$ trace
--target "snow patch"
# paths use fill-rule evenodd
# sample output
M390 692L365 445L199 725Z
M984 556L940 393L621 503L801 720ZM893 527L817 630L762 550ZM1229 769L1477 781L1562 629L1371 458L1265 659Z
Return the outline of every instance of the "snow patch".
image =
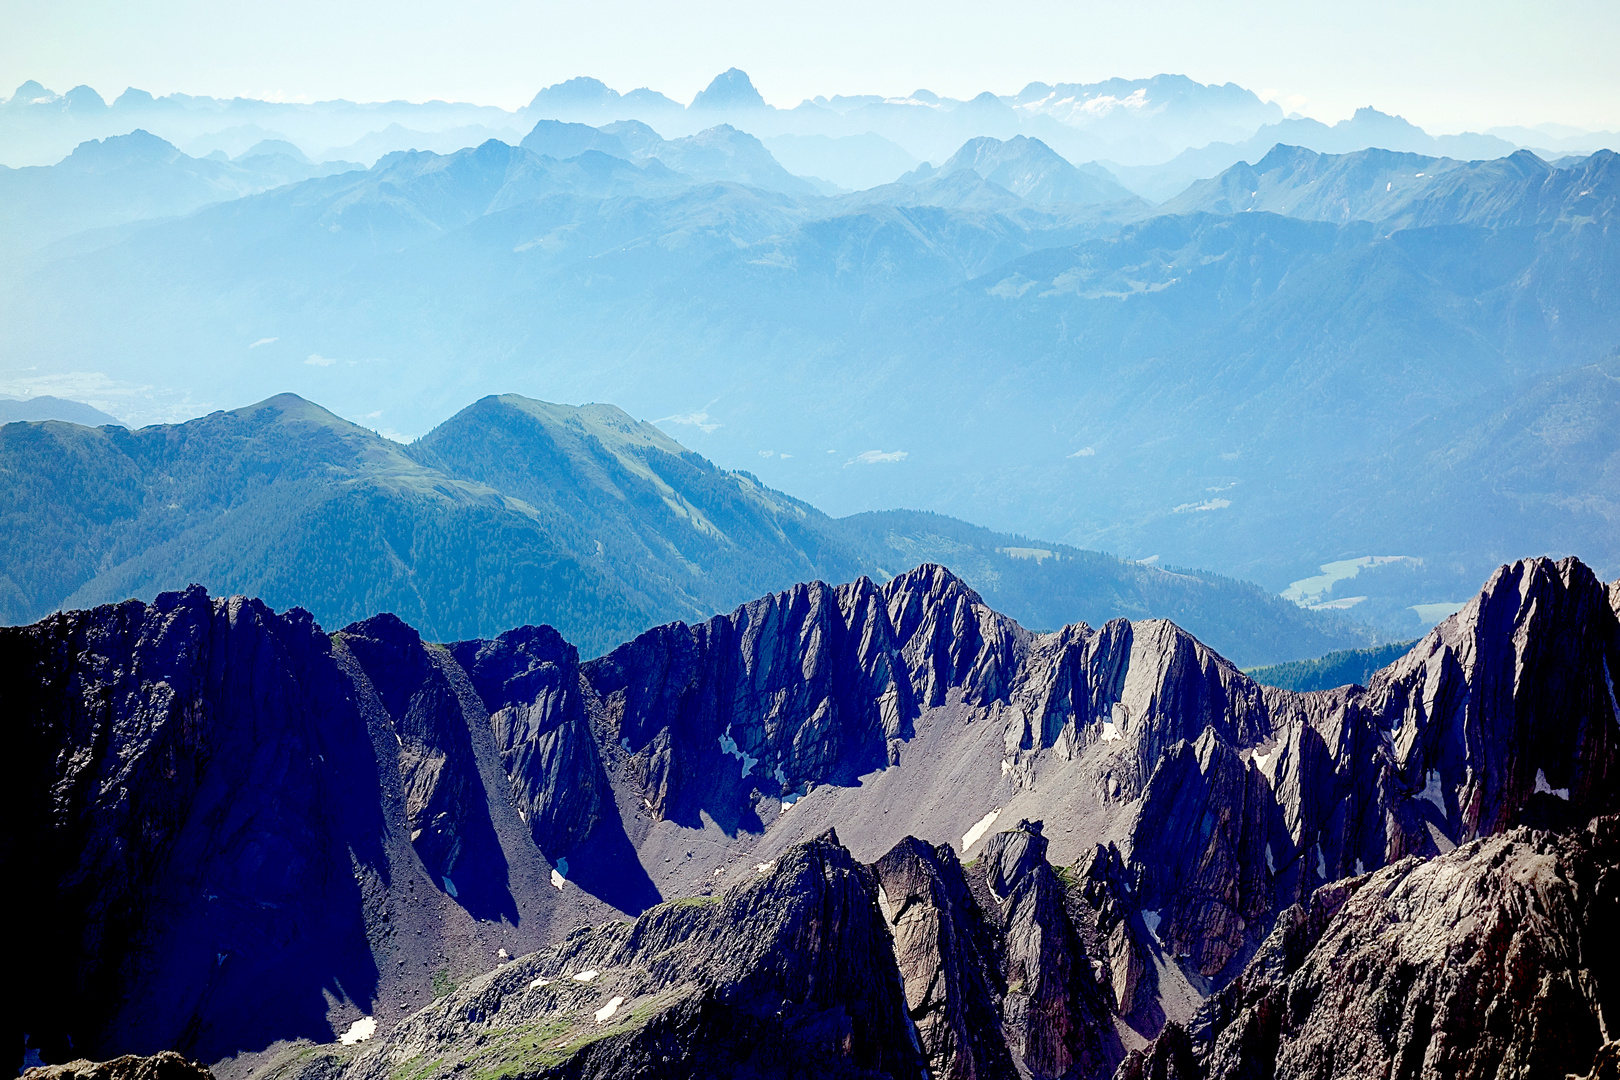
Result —
M1109 720L1103 723L1101 738L1103 742L1119 741L1123 741L1123 736L1113 721Z
M376 1033L377 1023L373 1017L367 1016L356 1020L350 1026L346 1033L339 1037L339 1041L342 1045L351 1046L370 1039Z
M1445 804L1441 773L1437 768L1426 771L1425 777L1426 783L1424 791L1418 795L1419 799L1428 801L1438 809L1444 820L1447 812Z
M1171 512L1179 514L1184 513L1211 512L1228 508L1232 505L1230 500L1221 498L1214 498L1195 503L1185 503L1172 508Z
M552 885L559 890L563 889L566 882L569 869L566 857L560 857L551 872L550 879Z
M1569 788L1556 788L1551 787L1542 769L1537 769L1534 792L1539 793L1548 793L1565 801L1569 801Z
M774 860L755 864L754 868L757 873L762 875L769 872L774 866Z
M1154 910L1155 911L1144 910L1142 913L1143 920L1150 934L1157 940L1160 940L1157 932L1162 920L1160 911Z
M1360 876L1366 873L1362 859L1358 857L1355 861L1355 872L1356 876Z
M599 973L596 969L587 969L577 973L572 976L573 980L578 982L587 983L595 979Z
M877 450L868 450L857 455L845 464L871 464L890 463L902 461L909 457L909 452L903 450L886 452Z
M1087 446L1069 455L1068 458L1078 458L1095 456L1095 451L1093 447Z
M450 877L446 876L442 878L445 891L453 899L458 898L458 892L453 882Z
M1262 753L1257 751L1251 756L1258 769L1264 770L1273 754Z
M1272 846L1268 841L1265 848L1265 860L1269 872L1275 875L1276 871Z
M726 730L719 738L719 744L723 753L734 757L742 763L741 776L745 779L759 759L751 756L742 750L731 736L731 727L729 723Z
M543 977L538 977L530 982L527 987L531 990L536 989L549 985L550 980Z
M1327 881L1327 868L1323 851L1319 842L1316 847L1317 874L1323 881Z
M593 1014L597 1023L604 1022L613 1016L625 999L620 996L614 996Z
M1012 771L1012 766L1009 760L1003 758L1000 763L1000 771L1003 776L1010 774Z
M992 810L972 826L962 837L962 849L964 853L990 829L1001 811L999 807Z
M796 793L789 793L782 797L779 813L786 813L802 796Z

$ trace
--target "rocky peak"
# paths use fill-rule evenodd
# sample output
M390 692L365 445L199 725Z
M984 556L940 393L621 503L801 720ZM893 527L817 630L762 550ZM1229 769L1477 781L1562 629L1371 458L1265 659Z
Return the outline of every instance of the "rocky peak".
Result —
M1003 1032L1010 1048L1029 1073L1038 1077L1104 1074L1120 1061L1121 1051L1109 1019L1109 1009L1081 933L1069 912L1064 884L1046 859L1047 844L1040 822L1020 821L1017 826L991 837L975 871L995 906L989 917L1000 932L1000 956L1005 994L1002 1002Z
M893 634L900 646L918 703L925 707L944 704L951 689L961 688L965 702L982 705L1007 695L1031 635L1009 619L990 610L974 591L942 565L924 564L888 582L883 589Z
M214 1080L213 1073L201 1062L188 1060L174 1051L163 1051L149 1057L126 1055L104 1062L81 1059L58 1065L48 1065L25 1070L22 1075L30 1080Z
M881 909L893 935L895 956L905 990L907 1010L932 1077L956 1080L1009 1075L1015 1067L1000 1032L998 1003L1004 992L996 962L995 946L982 913L973 899L954 851L948 844L933 847L907 836L874 865Z
M878 588L866 577L836 588L817 581L769 596L696 626L677 624L657 628L584 667L584 677L601 704L605 722L638 758L644 797L657 814L694 821L700 807L721 821L749 815L752 792L779 798L801 794L807 784L847 782L860 773L895 761L920 709L943 703L952 691L978 704L1006 696L1029 634L983 605L979 597L941 566L923 566Z
M365 677L365 684L380 700L395 733L400 750L398 764L411 842L437 884L454 898L459 896L457 876L464 890L473 876L483 877L499 853L473 742L485 724L485 716L464 675L441 647L425 647L416 631L387 613L349 626L336 635L338 646L354 658ZM468 870L465 874L458 869L465 856Z
M1615 978L1620 977L1620 951L1603 915L1620 905L1620 820L1607 816L1562 837L1519 828L1430 860L1406 859L1366 877L1326 887L1285 914L1241 977L1207 1003L1196 1030L1208 1078L1263 1074L1284 1078L1342 1075L1494 1077L1502 1075L1557 1076L1586 1073L1614 1027Z
M501 763L533 841L553 863L590 836L612 795L587 717L577 652L553 627L521 627L490 641L465 641L449 646L450 654L466 673L487 713Z
M576 932L559 944L500 966L409 1018L356 1055L307 1055L276 1075L288 1079L385 1080L405 1062L423 1076L453 1076L470 1067L479 1075L571 1076L598 1080L631 1074L692 1078L716 1075L878 1077L921 1080L927 1075L907 1018L903 988L869 874L829 835L790 848L756 874L717 897L659 904L630 924L616 922Z

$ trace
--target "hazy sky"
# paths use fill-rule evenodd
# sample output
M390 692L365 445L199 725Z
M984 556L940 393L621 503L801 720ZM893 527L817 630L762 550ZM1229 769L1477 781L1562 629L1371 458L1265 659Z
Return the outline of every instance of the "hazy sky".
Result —
M1557 3L1401 0L1213 2L1209 0L1027 0L1023 3L832 0L817 4L728 0L696 3L673 0L455 0L280 0L250 4L218 0L0 0L0 95L30 77L58 91L86 82L110 98L131 84L151 91L288 98L451 99L516 107L542 86L579 74L595 75L622 91L646 85L685 102L718 71L734 65L746 69L769 102L785 107L818 93L903 93L922 86L952 96L1013 92L1030 81L1084 81L1176 71L1205 82L1235 81L1300 112L1331 122L1368 103L1439 131L1546 122L1620 130L1620 0L1561 0Z

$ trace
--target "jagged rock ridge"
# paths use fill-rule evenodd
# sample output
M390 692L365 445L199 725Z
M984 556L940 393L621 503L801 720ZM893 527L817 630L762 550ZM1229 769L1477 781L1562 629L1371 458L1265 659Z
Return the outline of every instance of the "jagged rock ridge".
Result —
M19 1017L52 1061L66 1044L148 1051L175 1044L209 1060L294 1037L325 1041L363 1011L387 1034L418 1004L472 973L619 912L638 916L666 896L710 893L787 859L805 833L839 821L895 950L891 959L922 1058L940 1075L1101 1075L1159 1035L1143 1068L1182 1059L1176 1036L1205 995L1237 980L1280 916L1331 882L1499 834L1520 822L1568 828L1614 808L1620 631L1610 590L1577 561L1530 560L1501 569L1476 600L1364 686L1304 695L1264 689L1169 623L1149 621L1034 635L994 612L948 571L927 565L886 584L804 585L700 624L663 626L590 663L545 627L439 647L387 615L326 635L303 613L191 592L60 616L0 634L21 763L6 862L51 885L24 898L37 933L21 947L52 988ZM987 833L999 813L1047 822ZM66 1020L48 1002L72 998L82 1007Z

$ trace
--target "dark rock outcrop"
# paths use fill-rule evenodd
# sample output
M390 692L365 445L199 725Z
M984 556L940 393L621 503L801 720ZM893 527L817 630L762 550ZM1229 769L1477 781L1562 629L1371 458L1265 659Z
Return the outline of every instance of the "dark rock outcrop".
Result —
M1068 915L1062 883L1046 859L1047 842L1038 822L1022 821L1014 828L991 837L980 861L985 884L996 906L994 913L1002 941L1001 954L1006 991L1002 1007L1005 1037L1026 1069L1035 1077L1104 1076L1121 1057L1104 995L1096 983L1090 959Z
M1115 1073L1114 1080L1201 1080L1202 1073L1186 1030L1182 1025L1172 1022L1166 1025L1162 1033L1146 1051L1133 1050Z
M586 715L577 650L550 627L526 627L506 632L493 641L467 641L450 646L451 653L470 678L488 712L503 766L536 845L553 862L586 839L613 798Z
M21 1075L27 1080L214 1080L212 1072L200 1062L190 1061L174 1051L164 1051L149 1057L127 1055L103 1062L80 1059L57 1065L40 1066L25 1070Z
M15 763L2 859L6 881L21 882L17 964L31 973L35 990L16 1003L19 1024L49 1060L64 1060L69 1044L90 1051L180 1046L211 1059L270 1030L315 1036L328 1032L322 988L337 981L351 994L368 994L379 979L361 911L378 891L385 861L377 826L383 800L369 731L323 633L299 610L279 616L253 600L211 600L196 588L157 599L61 615L3 634L8 742Z
M37 992L18 1002L13 1021L49 1063L83 1053L175 1047L209 1061L279 1039L330 1039L347 1018L430 987L434 973L467 962L443 949L493 954L497 945L540 944L539 927L521 928L510 875L521 867L532 881L544 872L539 853L513 842L516 814L498 785L499 767L481 704L449 654L384 616L329 637L300 609L279 614L247 598L213 599L194 588L156 599L57 615L30 627L0 630L7 741L15 762L0 862L7 880L31 883L19 893L18 963L33 973Z
M399 745L398 763L411 842L423 864L444 890L457 899L475 877L482 893L491 879L504 877L505 865L492 825L473 742L485 720L482 708L469 692L466 677L449 659L443 647L425 646L417 632L392 615L380 615L349 626L334 637L338 648L352 655L366 678L356 681L361 693L370 687L386 711ZM464 860L467 873L457 870Z
M754 879L717 897L659 905L636 920L578 932L559 945L503 966L413 1016L354 1058L317 1058L287 1067L281 1077L338 1077L342 1080L384 1080L402 1069L429 1079L459 1075L587 1078L751 1076L922 1079L927 1075L905 1010L905 999L871 875L829 835L787 851Z
M1338 1076L1428 1077L1562 1076L1589 1072L1620 1016L1620 949L1610 924L1620 905L1620 819L1605 816L1563 837L1521 827L1429 860L1409 857L1376 873L1320 888L1306 903L1289 908L1244 973L1207 1003L1197 1028L1207 1076L1212 1079L1263 1075L1284 1080Z
M909 836L874 864L883 914L890 925L898 967L904 981L907 1011L916 1028L931 1077L941 1080L971 1080L1012 1075L1015 1069L1001 1033L999 1002L1005 992L988 926L968 887L954 851L948 844L933 848Z

